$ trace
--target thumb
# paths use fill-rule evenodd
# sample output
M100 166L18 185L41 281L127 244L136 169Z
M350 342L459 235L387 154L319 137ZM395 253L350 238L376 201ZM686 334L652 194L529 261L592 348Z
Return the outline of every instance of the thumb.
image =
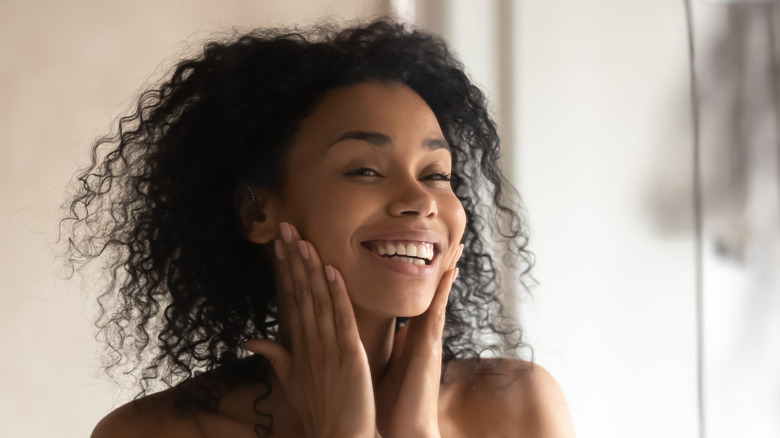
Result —
M256 354L262 355L268 360L277 376L284 387L286 388L290 373L291 355L289 351L279 343L270 340L262 339L251 339L244 342L244 348Z
M428 330L432 330L440 337L444 325L446 313L446 307L450 293L452 289L452 285L459 271L458 267L447 271L443 277L435 294L431 304L427 311L421 315L426 323Z

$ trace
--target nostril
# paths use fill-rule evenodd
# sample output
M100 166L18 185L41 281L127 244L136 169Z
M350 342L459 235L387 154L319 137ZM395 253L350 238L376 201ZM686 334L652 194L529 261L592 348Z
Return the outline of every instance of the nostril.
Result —
M394 216L400 216L431 217L436 215L437 213L436 203L432 196L427 195L423 196L405 197L393 200L388 205L388 212Z

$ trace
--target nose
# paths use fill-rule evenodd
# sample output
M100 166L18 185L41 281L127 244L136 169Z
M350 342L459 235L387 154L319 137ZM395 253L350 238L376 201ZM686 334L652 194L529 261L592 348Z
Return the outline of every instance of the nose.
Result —
M391 186L392 196L391 201L388 205L388 213L392 216L396 217L407 216L412 216L424 218L433 218L437 216L438 212L436 201L432 193L428 190L415 178L410 177L395 181Z

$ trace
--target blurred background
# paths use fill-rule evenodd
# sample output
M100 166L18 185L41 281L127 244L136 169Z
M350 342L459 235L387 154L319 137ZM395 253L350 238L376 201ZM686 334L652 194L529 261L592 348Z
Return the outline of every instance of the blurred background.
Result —
M772 2L691 1L699 125L692 116L689 39L683 0L434 0L227 0L107 1L0 0L0 289L0 422L5 437L86 437L101 417L128 398L101 375L99 349L94 339L95 293L86 282L59 279L54 245L60 208L70 176L86 161L90 142L106 131L144 85L159 78L177 57L198 47L209 34L231 28L314 23L324 17L341 21L390 13L445 37L491 100L505 146L504 165L527 204L538 285L530 295L518 289L507 295L535 349L535 359L555 376L566 394L579 437L779 437L780 431L780 179L778 6Z

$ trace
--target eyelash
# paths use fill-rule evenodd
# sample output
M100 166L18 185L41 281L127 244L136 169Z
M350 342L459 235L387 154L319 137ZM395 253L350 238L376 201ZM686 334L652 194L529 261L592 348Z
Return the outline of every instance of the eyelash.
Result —
M348 176L369 177L380 176L380 174L375 170L371 168L360 168L345 174ZM434 181L444 181L448 182L451 181L451 174L447 173L433 173L422 178L423 180Z
M444 181L448 182L451 181L451 174L445 173L435 173L429 175L425 177L425 179L435 181Z
M346 176L357 176L364 177L375 176L379 176L379 173L375 170L371 168L360 168L353 171L346 173Z

